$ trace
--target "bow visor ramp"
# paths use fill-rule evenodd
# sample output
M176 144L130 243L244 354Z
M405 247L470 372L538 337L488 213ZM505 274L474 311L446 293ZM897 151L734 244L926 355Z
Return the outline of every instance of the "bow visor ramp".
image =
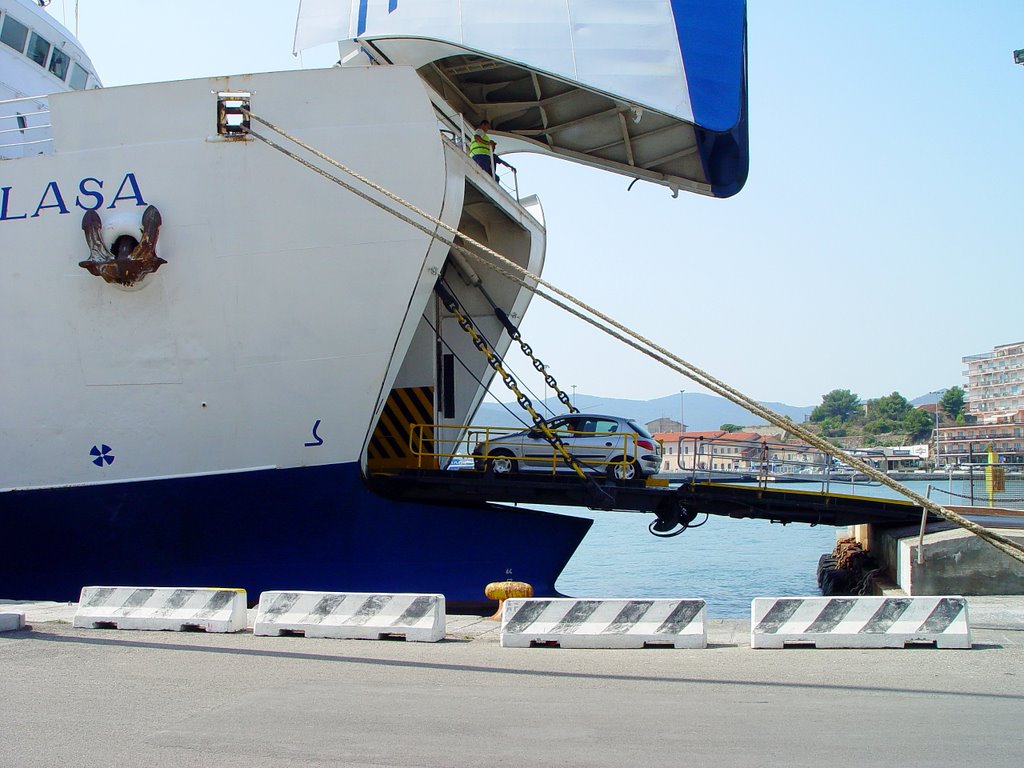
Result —
M536 0L530 3L467 4L454 0L304 0L300 8L295 37L295 51L337 41L343 66L410 65L473 126L489 119L500 153L531 151L560 157L679 190L719 197L735 195L745 183L748 167L746 63L746 9L744 0L638 0L617 4Z

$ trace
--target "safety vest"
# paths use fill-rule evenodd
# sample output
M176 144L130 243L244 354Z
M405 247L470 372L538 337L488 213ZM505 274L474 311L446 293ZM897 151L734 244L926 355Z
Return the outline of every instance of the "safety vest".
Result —
M492 149L488 135L485 133L483 134L476 134L469 146L469 157L484 154L491 154Z

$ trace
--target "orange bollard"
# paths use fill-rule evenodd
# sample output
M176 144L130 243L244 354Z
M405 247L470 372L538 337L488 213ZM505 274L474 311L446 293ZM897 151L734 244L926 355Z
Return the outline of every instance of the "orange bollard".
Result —
M494 615L488 618L492 620L501 620L503 602L509 598L533 597L533 586L524 582L508 580L501 582L491 582L485 588L484 593L487 598L498 601L498 607Z

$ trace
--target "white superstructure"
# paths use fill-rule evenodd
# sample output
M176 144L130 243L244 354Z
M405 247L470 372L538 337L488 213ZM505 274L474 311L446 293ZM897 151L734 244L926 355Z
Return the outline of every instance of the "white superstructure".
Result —
M94 88L101 86L90 60L75 38L47 14L39 11L37 4L28 0L0 0L0 126L0 159L50 151L49 117L45 94L66 90Z

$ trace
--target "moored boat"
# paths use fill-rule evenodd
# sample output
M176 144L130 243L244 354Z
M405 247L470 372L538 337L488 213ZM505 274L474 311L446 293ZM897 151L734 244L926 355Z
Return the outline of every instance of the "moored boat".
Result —
M494 374L433 291L441 278L501 355L512 341L493 308L520 319L530 303L530 291L452 255L450 240L412 227L253 138L248 115L261 116L454 228L538 274L544 262L544 215L538 200L512 195L466 156L475 124L489 117L504 148L549 152L679 189L722 195L735 193L745 178L742 13L719 21L731 34L733 105L709 110L700 124L701 98L677 83L683 59L625 83L647 100L614 94L615 77L586 85L551 59L531 63L525 39L485 54L474 36L454 38L436 26L436 12L455 12L446 3L303 3L296 44L342 39L342 68L245 75L103 89L79 43L28 0L0 3L3 77L0 223L4 275L0 305L3 317L0 518L8 548L0 565L0 594L71 600L85 583L224 584L259 591L284 588L443 592L453 604L480 601L484 584L511 575L547 595L590 524L589 520L493 504L400 502L375 494L365 479L421 463L409 446L414 424L453 428L469 422ZM682 3L647 3L635 36L667 20L675 31ZM548 20L551 33L610 30L607 20ZM651 83L671 83L667 96ZM683 42L672 32L677 58Z

